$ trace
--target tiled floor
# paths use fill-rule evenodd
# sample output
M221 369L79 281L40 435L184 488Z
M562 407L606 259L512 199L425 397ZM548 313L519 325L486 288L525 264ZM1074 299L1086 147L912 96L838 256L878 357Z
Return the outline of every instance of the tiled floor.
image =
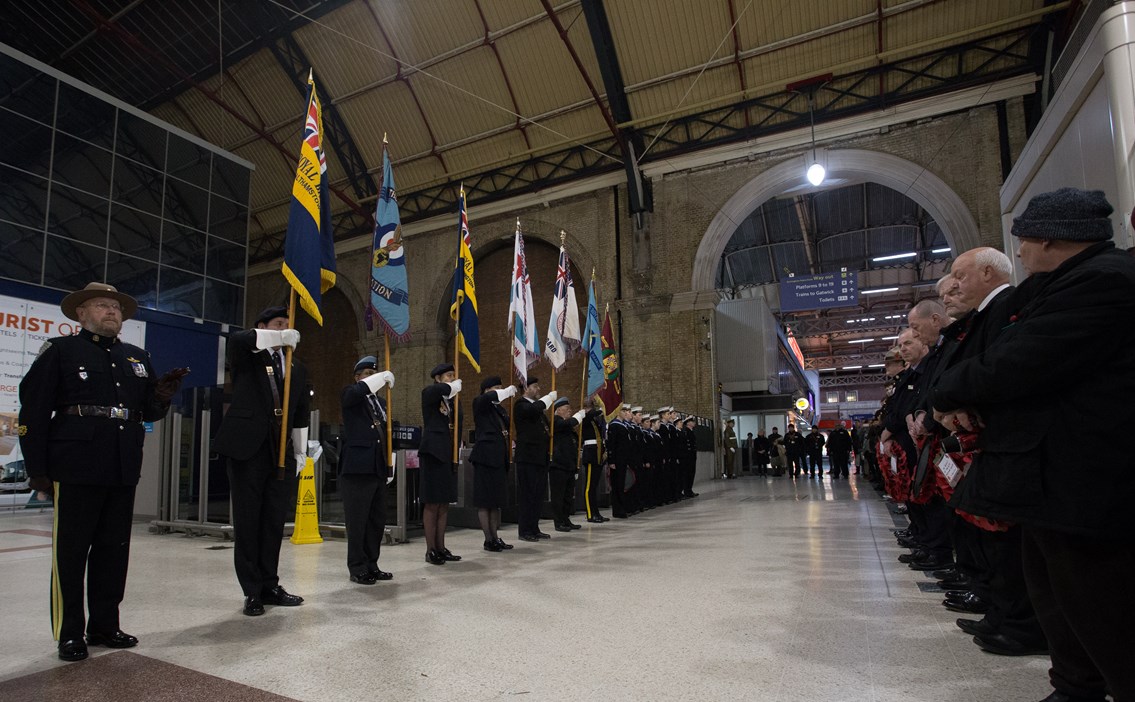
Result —
M698 485L702 497L624 520L584 528L537 544L516 541L514 528L503 534L517 548L501 554L483 552L479 531L451 531L446 544L466 560L439 568L423 563L423 542L384 547L380 566L395 573L395 580L367 587L347 581L343 541L297 546L285 542L280 566L284 586L308 599L301 608L272 608L261 618L244 618L229 547L214 538L150 535L144 524L136 526L122 627L142 640L133 652L299 700L480 700L522 695L529 700L983 701L1030 702L1049 694L1046 657L1004 658L982 653L953 623L957 617L940 606L941 597L918 589L929 578L898 563L891 515L870 485L844 481L745 477ZM0 517L1 681L59 665L48 629L47 595L50 552L37 530L50 529L50 515L2 513Z

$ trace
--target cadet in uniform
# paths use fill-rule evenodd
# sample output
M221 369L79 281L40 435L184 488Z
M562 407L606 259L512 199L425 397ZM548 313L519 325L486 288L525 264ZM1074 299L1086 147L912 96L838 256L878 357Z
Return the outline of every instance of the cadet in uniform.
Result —
M516 386L503 387L500 377L490 376L481 382L481 394L474 399L472 405L475 428L475 438L470 460L474 470L474 486L473 503L478 509L478 518L485 537L483 548L487 551L496 552L512 549L512 545L505 543L498 533L501 517L501 509L507 501L507 473L510 461L509 430L509 414L499 405L503 400L516 395Z
M120 631L119 606L124 596L135 491L140 475L145 432L142 422L161 420L188 369L176 369L156 380L146 351L117 339L123 323L137 312L137 301L107 284L93 283L65 297L60 306L65 315L83 326L78 335L47 340L19 386L20 409L18 434L31 488L54 495L53 562L51 596L52 623L60 660L77 661L88 657L87 644L126 649L137 645L137 638ZM83 601L85 572L89 620L85 622Z
M419 450L420 466L420 501L423 506L423 520L427 549L425 561L434 565L445 565L447 561L458 561L462 558L451 553L444 545L449 504L457 501L457 468L454 458L454 431L460 434L459 406L455 399L462 387L452 364L444 363L434 367L429 373L434 382L422 390L423 431Z
M558 396L555 391L539 398L539 379L529 375L523 397L516 401L514 408L515 418L516 443L514 456L516 465L518 486L518 534L520 539L529 542L550 538L549 534L540 531L539 524L542 503L548 487L547 477L550 445L549 422L546 412Z
M611 510L613 517L623 519L629 517L625 500L625 484L627 473L630 468L634 449L630 423L631 407L624 403L620 408L618 417L608 425L606 434L607 460L610 467Z
M699 493L694 492L692 488L696 475L697 444L695 431L696 421L695 417L687 417L683 423L683 434L685 441L685 449L683 455L683 472L682 481L683 495L688 498L698 497Z
M570 515L574 506L575 487L578 471L579 432L578 427L587 412L583 409L572 414L570 402L565 396L555 400L554 433L554 445L549 472L551 500L555 529L559 531L572 531L582 527L571 522Z
M581 429L583 441L582 457L585 485L585 505L588 523L601 523L610 520L599 513L598 494L599 483L603 474L601 461L604 450L604 437L606 426L604 414L598 399L591 399L592 408L585 416Z
M339 485L343 504L347 541L347 565L351 582L367 585L392 578L392 574L378 568L381 543L384 537L386 493L388 467L386 434L387 410L384 401L375 394L385 386L394 384L394 375L389 370L378 372L376 356L364 356L354 367L355 382L345 387L341 395L343 426L343 443L339 464Z
M231 520L234 531L234 563L237 577L245 596L243 614L256 617L264 613L264 605L295 606L302 604L303 598L289 593L279 584L278 567L279 555L288 508L296 498L295 477L306 452L309 416L309 393L305 366L293 358L288 412L289 430L287 440L292 450L285 450L285 464L281 472L278 466L279 435L282 417L284 346L295 348L301 338L297 331L287 328L288 312L286 307L269 307L257 317L255 328L229 334L227 348L227 359L231 375L232 400L214 439L214 447L219 454L227 457L232 504Z

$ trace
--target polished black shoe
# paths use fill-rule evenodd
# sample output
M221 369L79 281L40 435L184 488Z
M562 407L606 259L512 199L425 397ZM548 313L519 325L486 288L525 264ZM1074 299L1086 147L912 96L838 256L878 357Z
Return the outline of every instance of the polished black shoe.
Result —
M586 522L593 523L602 523L607 520L600 517L593 517L591 518L587 518Z
M909 537L897 537L896 541L899 546L910 549L924 549L921 543L914 539Z
M566 525L572 530L578 530L582 529L582 526L571 522L569 521Z
M960 590L949 590L945 592L945 598L948 600L961 601L971 594L969 590Z
M89 632L86 637L87 644L91 646L101 645L110 648L120 649L133 647L138 645L138 638L128 634L120 630L108 634Z
M972 582L968 578L960 577L956 577L951 579L946 579L938 581L938 586L945 590L968 590L972 588Z
M58 646L58 656L61 661L74 662L86 659L88 656L88 651L87 644L81 639L69 639L60 642Z
M502 547L494 540L487 540L483 542L483 547L485 551L495 552L499 552L503 551Z
M908 567L913 570L920 571L931 571L941 569L947 567L953 563L952 559L948 556L944 557L940 556L929 556L928 558L908 563Z
M505 542L499 536L496 540L496 544L500 546L502 550L510 550L514 548L514 546Z
M425 562L435 565L445 565L447 561L441 552L432 549L426 551L425 558Z
M451 561L456 562L462 560L462 557L454 554L448 549L442 549L437 552L447 561Z
M927 559L930 555L927 551L920 549L916 549L907 554L902 554L898 556L898 561L902 563L911 563Z
M909 529L906 528L902 529L895 529L891 532L897 537L908 537L911 535Z
M963 618L956 619L956 625L964 632L972 636L981 635L985 636L992 635L997 633L996 628L985 619L975 620Z
M569 532L573 531L571 527L566 525L555 525L554 530L561 532Z
M382 581L389 580L393 579L393 574L389 572L383 571L380 569L369 570L369 574L377 581Z
M283 606L298 606L304 602L304 598L299 596L288 593L282 586L277 586L263 592L261 598L264 604Z
M931 576L938 580L956 580L964 577L954 568L949 568L931 572Z
M350 574L350 581L358 584L369 585L377 584L377 579L369 573L364 573L360 574Z
M944 600L943 604L948 610L961 613L983 614L988 611L989 607L988 602L979 596L973 593L967 593L967 597L961 600Z
M692 492L694 491L690 491L685 493L685 497L691 498L699 496L700 493Z
M259 597L249 596L245 598L243 610L243 614L250 616L258 616L264 614L265 611L263 603Z
M1049 654L1047 643L1029 642L1017 640L1000 633L988 635L975 635L972 640L984 651L998 655L1009 656L1044 655Z
M550 539L552 535L542 532L543 531L539 531L534 535L536 536L540 539Z
M537 535L531 534L522 534L518 536L520 540L528 542L537 542L541 539Z

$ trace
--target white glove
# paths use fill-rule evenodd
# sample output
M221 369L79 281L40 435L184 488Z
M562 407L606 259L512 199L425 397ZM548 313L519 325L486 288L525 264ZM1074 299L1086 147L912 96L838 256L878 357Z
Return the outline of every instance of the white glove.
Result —
M461 392L462 386L462 382L460 379L456 379L448 384L450 391L449 396L447 397L451 399Z
M494 391L497 394L498 402L500 402L515 395L517 391L516 387L513 384L508 386Z
M293 448L298 449L295 454L297 462L296 475L298 476L305 465L306 459L306 451L308 444L308 439L309 429L305 427L303 428L292 428L292 436Z
M376 393L382 388L388 384L393 387L393 374L388 371L384 371L362 378L362 382L366 385L371 393Z
M586 414L586 410L578 410L573 416L577 423L581 423L583 419Z
M300 341L300 334L297 330L291 329L287 329L279 332L281 336L281 345L292 347L294 350Z
M545 408L549 408L553 406L553 402L554 403L558 396L557 392L553 390L538 401L542 402L545 406Z
M265 350L282 346L289 346L294 349L298 344L300 340L300 333L292 329L282 330L255 329L257 339L255 346L255 351Z
M296 473L297 477L301 473L306 463L306 456L303 454L298 453L294 454L297 466Z

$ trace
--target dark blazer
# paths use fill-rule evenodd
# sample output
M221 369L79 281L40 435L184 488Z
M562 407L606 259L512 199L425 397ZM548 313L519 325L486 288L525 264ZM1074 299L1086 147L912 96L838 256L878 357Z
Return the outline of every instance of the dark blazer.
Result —
M514 458L517 463L530 463L547 464L549 456L549 423L546 407L542 401L518 397L514 405L515 451Z
M255 351L256 330L246 330L229 334L227 346L227 361L230 370L232 387L230 405L221 422L213 443L214 449L220 454L239 461L246 461L252 458L265 442L269 442L273 452L277 450L279 418L275 415L275 402L270 383L274 382L266 370L273 365L268 351ZM289 428L306 428L309 423L309 395L306 368L293 356L291 389L289 399ZM286 466L295 469L294 449L290 448L285 453ZM286 439L291 446L290 430Z
M579 439L578 422L572 417L565 418L554 416L554 447L550 466L555 469L573 472L578 469Z
M607 424L606 439L606 450L608 463L620 466L629 466L633 459L633 441L628 423L617 419Z
M1135 259L1106 241L1086 249L1050 273L1032 275L1015 291L1008 323L983 353L967 358L943 373L932 393L933 406L941 411L974 408L986 424L978 439L979 452L964 482L967 510L983 516L1098 537L1128 538L1135 525L1135 511L1129 506L1135 486L1135 455L1119 437L1127 436L1130 417L1121 408L1135 392L1135 328L1129 321L1135 318Z
M496 392L491 390L476 397L472 402L473 418L475 426L475 442L469 460L478 464L501 468L507 468L510 462L509 431L509 416L506 410L496 402Z
M455 425L460 434L461 422L459 404L455 399L448 399L450 388L448 383L434 383L422 389L422 403L423 429L419 452L442 462L454 463L453 454L454 436L452 432ZM456 417L456 425L451 421Z
M97 337L84 329L78 335L54 338L47 342L19 385L20 410L19 414L20 444L29 477L45 476L58 482L98 485L136 485L139 480L145 431L141 420L154 421L163 419L169 406L153 396L156 380L147 351L114 338ZM123 407L139 414L138 420L73 415L54 411L75 405L91 405L103 407Z
M345 387L341 394L341 404L343 425L340 456L338 468L340 474L371 475L386 476L388 464L386 435L386 421L382 413L386 413L386 405L383 399L375 396L364 382L358 381ZM381 409L381 413L374 413L369 397L376 397Z

